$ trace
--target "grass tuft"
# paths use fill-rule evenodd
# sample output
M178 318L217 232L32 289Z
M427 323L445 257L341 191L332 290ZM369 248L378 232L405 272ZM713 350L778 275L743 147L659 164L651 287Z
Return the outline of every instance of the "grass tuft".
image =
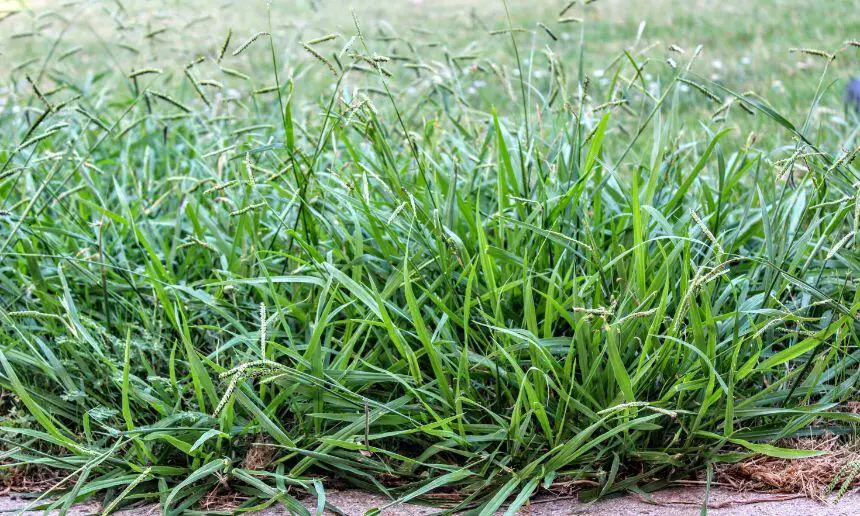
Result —
M799 472L779 489L804 489L815 472L826 471L830 490L840 494L858 481L857 456L846 437L822 444L812 436L856 434L860 351L860 209L856 113L843 107L839 83L857 53L798 52L826 60L731 67L715 57L742 39L711 33L709 49L587 1L534 11L504 4L455 19L431 17L417 28L321 9L310 26L289 7L240 21L223 5L175 3L157 15L140 5L78 3L55 37L13 37L41 26L32 10L3 21L9 63L0 104L0 388L4 478L53 481L33 507L66 511L75 502L98 497L107 513L150 501L166 512L250 509L280 502L292 513L307 514L304 497L325 508L325 488L344 484L385 493L392 503L421 502L484 514L515 512L533 496L575 487L581 499L652 490L700 472L765 484L773 471ZM826 29L779 32L830 35L813 46L838 48L843 10L835 4ZM749 20L813 23L775 9ZM234 47L226 15L239 33L256 35ZM728 17L698 17L706 30ZM752 41L778 32L755 29ZM267 53L252 44L267 36ZM344 39L339 51L322 44ZM537 22L557 14L557 25Z

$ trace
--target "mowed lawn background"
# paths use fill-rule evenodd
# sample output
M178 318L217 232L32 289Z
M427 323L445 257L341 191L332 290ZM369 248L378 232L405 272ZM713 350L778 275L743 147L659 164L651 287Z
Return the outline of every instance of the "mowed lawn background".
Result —
M681 478L721 479L737 462L756 460L815 461L839 449L827 479L793 488L814 496L848 489L857 478L854 458L860 326L860 211L856 112L842 104L845 82L860 69L855 2L737 1L456 2L451 0L388 2L118 2L0 2L0 434L3 486L40 491L32 506L67 509L80 500L101 499L106 513L132 504L159 503L165 513L242 510L280 503L296 514L326 507L325 490L348 485L385 493L392 503L418 502L483 514L520 509L533 495L576 493L584 500L626 491L652 491Z
M570 2L541 0L536 2L510 2L509 9L514 25L534 31L531 36L521 36L521 45L537 53L547 44L571 67L578 66L580 23L557 23L562 18L586 18L585 31L587 38L585 72L591 75L603 70L624 48L633 48L641 24L643 31L636 49L646 58L660 61L673 54L666 49L673 44L690 52L702 44L703 56L694 64L693 70L740 92L753 89L781 111L805 116L817 85L815 72L822 63L808 56L790 54L792 48L810 48L834 51L856 36L856 7L850 0L837 0L814 6L798 0L769 0L751 3L731 0L723 2L656 0L633 2L625 0L601 0L590 5L586 17L574 9L558 17L558 13ZM389 29L422 45L428 60L440 58L440 47L455 55L460 52L498 60L512 59L510 49L497 37L490 37L487 31L504 28L507 24L503 3L447 0L410 0L388 3L359 0L352 2L328 1L272 2L275 14L274 25L284 31L283 50L295 60L307 59L296 42L352 27L351 9L371 26ZM153 6L131 4L130 19L140 23L126 30L99 9L90 12L63 36L73 43L94 45L100 36L114 42L147 34L147 27L170 30L160 34L159 43L139 61L148 65L164 60L192 58L212 51L212 41L232 28L238 38L266 29L266 1L212 2L193 1ZM859 74L857 54L845 53L833 65L831 80L839 81L830 90L827 107L839 109L845 79ZM5 62L11 66L32 57L31 53L42 48L27 37L5 48ZM133 66L136 60L118 50L104 55L92 52L78 57L84 64L91 60L108 59L108 64ZM10 36L33 31L34 25L18 15L4 22ZM57 10L69 17L79 10L51 2L29 2L34 12ZM562 41L552 43L536 26L537 22L547 23ZM0 3L0 12L21 10L19 2Z

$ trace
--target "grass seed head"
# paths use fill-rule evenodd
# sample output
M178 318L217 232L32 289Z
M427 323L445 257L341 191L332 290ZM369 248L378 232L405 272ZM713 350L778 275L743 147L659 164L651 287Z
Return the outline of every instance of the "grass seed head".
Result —
M302 43L303 48L312 56L316 59L324 64L332 73L336 77L340 76L339 75L336 69L329 61L310 46L306 43Z
M153 90L149 90L148 93L151 96L161 100L178 108L186 113L190 113L193 111L189 107L183 104L177 100L166 94L158 91Z
M130 78L134 78L145 75L150 74L159 74L163 73L163 69L153 68L143 68L145 69L134 70L126 77Z
M719 104L722 102L720 98L712 92L703 86L693 81L683 78L679 78L678 81L688 85L692 87L697 91L708 98L712 101Z
M253 36L240 45L232 54L232 56L237 56L240 54L260 38L266 36L270 36L269 32L259 32Z
M564 16L568 11L576 5L578 0L573 0L569 2L559 11L558 16L559 18Z
M828 61L835 60L835 55L821 50L810 48L792 48L788 50L791 54L796 53L822 58Z
M338 34L329 34L318 38L312 39L306 42L306 44L311 46L316 45L330 41L336 39L338 36Z
M549 27L544 24L540 22L538 22L538 26L542 28L553 41L558 41L558 37L551 31Z
M224 41L220 48L216 62L220 63L221 62L228 49L230 41L232 37L232 27L228 31Z

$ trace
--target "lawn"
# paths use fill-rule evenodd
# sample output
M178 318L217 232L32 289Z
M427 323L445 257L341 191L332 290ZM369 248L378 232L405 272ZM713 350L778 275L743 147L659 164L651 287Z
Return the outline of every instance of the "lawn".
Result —
M246 510L277 504L299 515L326 505L325 491L346 485L384 493L394 503L422 503L479 514L514 513L535 495L575 493L581 500L656 489L692 477L710 484L727 465L763 456L800 461L828 453L808 444L834 434L848 448L856 437L860 348L860 185L857 112L842 106L846 79L860 70L856 7L851 1L659 1L533 2L417 1L186 2L0 2L0 183L0 486L41 492L32 506L66 509L84 499L103 499L105 513L136 504L159 503L164 513ZM846 461L843 478L823 481L820 491L848 489L860 468Z

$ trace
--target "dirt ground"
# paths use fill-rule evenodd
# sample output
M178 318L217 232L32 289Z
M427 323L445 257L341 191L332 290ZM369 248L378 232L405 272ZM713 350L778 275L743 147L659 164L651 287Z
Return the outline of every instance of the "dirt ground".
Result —
M574 499L538 500L522 510L520 514L531 516L572 515L605 516L627 515L660 516L683 516L700 514L704 491L699 486L667 489L653 494L650 503L637 496L630 495L588 504L581 504ZM709 502L708 514L716 516L779 516L787 515L810 516L849 516L860 514L860 493L849 493L838 503L821 503L796 495L776 495L756 493L741 493L725 490L712 490ZM345 514L351 516L360 516L370 509L384 506L389 502L383 497L359 491L348 490L328 493L327 501ZM409 505L387 508L381 514L395 516L414 516L439 513L438 509ZM0 513L19 511L27 507L30 499L19 496L0 496ZM98 503L76 505L68 514L76 516L81 516L100 513L101 507ZM117 514L129 516L154 516L160 512L157 506L151 506L122 511ZM257 514L261 516L279 516L288 514L283 508L272 508ZM42 514L39 512L27 512L23 514ZM313 512L313 507L309 504L308 508Z

